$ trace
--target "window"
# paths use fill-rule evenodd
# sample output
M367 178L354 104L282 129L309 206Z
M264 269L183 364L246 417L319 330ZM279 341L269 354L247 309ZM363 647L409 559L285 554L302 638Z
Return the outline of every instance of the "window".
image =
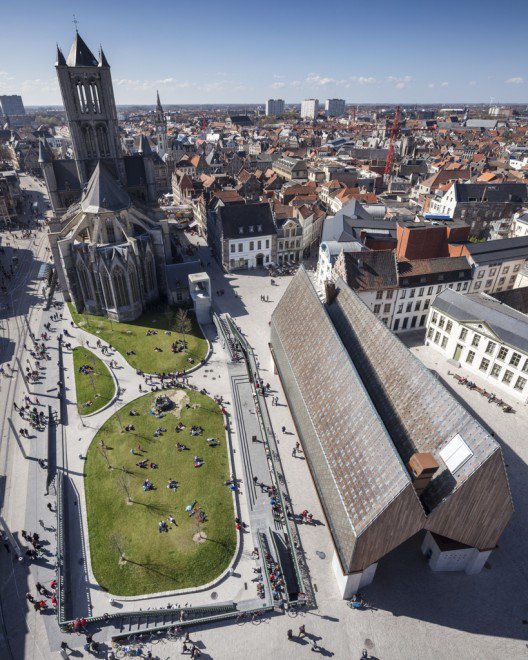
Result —
M438 314L435 312L433 312L432 317L432 322L436 324L438 319Z
M383 297L383 291L377 291L376 294L376 300L381 300Z
M482 279L484 276L484 271L479 271L477 275L477 279Z
M410 298L413 298L415 294L415 290L413 289L411 289L409 295Z
M514 352L510 360L509 364L516 367L517 366L518 366L520 362L521 356L519 353Z
M492 277L494 276L496 272L496 268L492 268L491 270L490 268L489 276Z
M434 332L434 329L430 327L427 332L427 338L429 338L429 339L433 336Z
M408 302L410 303L407 303L406 310L407 313L412 311L412 302Z
M480 336L477 334L475 334L472 341L472 346L477 347L478 347L480 340Z
M527 358L524 363L522 370L524 372L528 372L528 358Z
M463 283L462 289L463 291L467 290L468 286L468 282L467 281Z
M400 314L403 312L403 304L399 304L397 309L397 313ZM528 363L528 360L527 361Z
M258 241L257 242L257 249L259 250L261 249L261 245L262 241L260 240Z
M481 371L486 372L489 366L490 362L487 358L483 358L481 361L479 368Z
M496 346L496 343L492 341L488 341L488 343L485 352L490 355L494 353L493 352Z
M513 284L515 281L516 280L516 276L514 275L512 276L511 276L509 280L509 284Z
M387 304L385 304L383 309L384 313L389 313L391 309L391 304L389 303Z
M249 226L248 229L249 233L253 233L254 231L254 226Z
M501 368L499 365L495 364L492 368L490 375L491 377L498 378L500 374L501 370Z
M440 317L438 325L440 328L444 328L445 321L445 317L441 316Z
M424 308L422 309L426 310L429 309L430 303L430 301L429 300L425 300L424 303Z
M403 321L402 325L402 329L406 329L408 324L408 318L404 318Z
M244 244L240 243L238 245L238 252L242 252L243 250L243 245Z
M486 281L485 288L488 288L492 286L493 281L490 279Z
M249 246L249 250L252 251L254 250L254 241L250 241Z
M374 310L373 310L375 314L379 314L381 309L381 305L380 304L376 304L375 306L374 304Z
M519 376L515 384L514 389L521 391L523 390L526 384L527 380L527 379L521 376Z
M508 349L504 347L501 347L498 354L497 359L504 360L508 354Z
M393 298L393 290L388 290L386 293L386 299L389 300Z
M266 239L266 249L269 249L269 239Z
M422 315L419 323L420 327L422 327L424 326L426 321L426 316L428 315Z
M448 337L446 336L444 336L441 343L441 347L444 349L446 348L448 341Z
M241 225L239 228L239 234L243 234L244 232L243 228Z
M113 280L117 306L121 307L129 305L129 299L127 283L125 275L121 267L115 267L112 273L112 280Z
M500 286L504 285L505 281L505 277L501 277L500 279L499 277L498 285Z
M446 326L446 333L449 334L451 332L452 328L452 321L448 320Z
M508 273L509 271L509 266L505 266L502 271L502 275L503 273L504 275Z
M257 231L260 232L262 231L262 225L257 225Z
M405 299L406 295L406 290L402 290L401 295L401 299Z
M230 246L230 251L231 253L235 252L235 247L236 247L234 243L231 243Z
M382 322L386 325L388 325L388 319L387 317L383 317L382 320Z
M511 381L513 376L513 372L509 370L506 370L502 379L502 382L509 384Z
M462 328L460 332L459 338L462 340L465 340L467 336L468 332L468 331L466 328Z
M461 283L458 283L456 286L456 291L460 291L461 289Z
M514 272L516 273L517 272L520 270L520 264L518 264L514 266L513 271Z
M475 356L475 352L469 350L466 359L466 363L471 364L472 364Z
M399 327L400 319L396 319L394 325L394 331L397 331Z
M442 290L442 285L438 285L437 288L437 293L440 293Z
M427 295L432 295L433 291L433 287L431 286L429 286L427 291Z
M475 290L479 289L481 286L481 282L476 282L475 285Z
M421 301L417 301L415 304L415 311L420 311L421 305Z
M419 289L419 291L418 296L420 297L424 295L424 291L425 289L423 287Z
M438 344L439 342L440 336L441 338L441 333L437 331L434 338L434 342Z

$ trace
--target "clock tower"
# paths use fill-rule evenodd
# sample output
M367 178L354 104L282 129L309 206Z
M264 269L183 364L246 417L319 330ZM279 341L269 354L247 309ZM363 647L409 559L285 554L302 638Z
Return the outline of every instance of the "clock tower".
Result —
M166 122L165 114L160 101L159 92L157 92L157 99L155 123L156 126L157 152L162 159L168 152L167 120Z

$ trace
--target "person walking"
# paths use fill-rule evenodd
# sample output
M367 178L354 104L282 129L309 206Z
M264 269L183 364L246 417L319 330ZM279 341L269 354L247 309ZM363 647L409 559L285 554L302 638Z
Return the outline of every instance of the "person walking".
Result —
M296 449L295 446L292 450L292 457L296 457Z
M306 636L305 626L304 624L299 627L299 631L298 635L301 639L302 638Z
M293 633L292 629L288 629L287 632L287 638L289 641L293 641Z

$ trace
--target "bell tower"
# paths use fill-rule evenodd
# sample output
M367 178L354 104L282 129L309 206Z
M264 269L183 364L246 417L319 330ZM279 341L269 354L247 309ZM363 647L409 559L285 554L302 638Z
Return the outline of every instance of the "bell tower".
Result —
M157 99L155 123L156 127L157 147L157 152L161 159L162 157L168 153L167 121L160 101L159 92L157 92Z
M118 124L110 68L101 47L98 59L94 56L77 31L69 54L66 59L58 46L56 69L71 136L78 175L81 185L86 184L100 159L114 175L126 186L126 176L118 130Z

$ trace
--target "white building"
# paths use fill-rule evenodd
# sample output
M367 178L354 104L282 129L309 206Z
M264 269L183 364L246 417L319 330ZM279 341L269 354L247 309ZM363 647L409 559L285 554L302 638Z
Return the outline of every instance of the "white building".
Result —
M266 116L271 116L280 115L284 114L285 103L283 99L268 99L266 103Z
M341 99L327 99L325 102L325 109L327 117L339 117L345 114L345 100Z
M316 279L317 287L320 293L324 292L325 281L334 279L332 275L334 265L341 252L346 252L360 253L369 249L359 242L349 242L325 241L320 244L319 251L319 255L316 274Z
M431 308L427 322L426 343L462 366L464 370L473 372L488 382L492 391L500 396L502 392L524 402L528 402L528 316L485 294L472 294L464 296L450 290L446 290L436 297Z
M314 120L317 116L318 112L319 100L317 99L304 99L301 104L301 118L304 118Z
M528 257L528 236L508 239L501 239L479 243L467 243L468 258L473 270L473 281L469 293L478 292L488 294L513 288L519 285L517 278Z

